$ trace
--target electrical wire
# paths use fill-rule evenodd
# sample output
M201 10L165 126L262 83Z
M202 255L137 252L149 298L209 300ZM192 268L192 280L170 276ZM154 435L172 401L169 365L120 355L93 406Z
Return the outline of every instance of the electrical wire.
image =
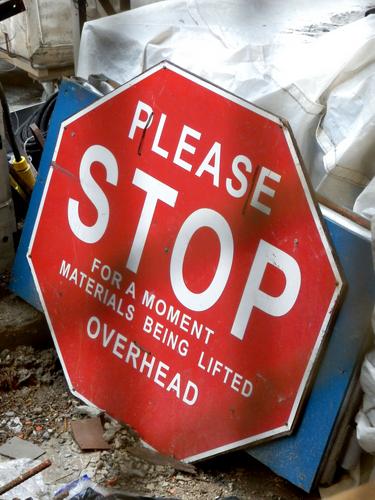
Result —
M25 141L24 140L23 147L24 151L26 151L28 143L33 139L33 136L28 137Z

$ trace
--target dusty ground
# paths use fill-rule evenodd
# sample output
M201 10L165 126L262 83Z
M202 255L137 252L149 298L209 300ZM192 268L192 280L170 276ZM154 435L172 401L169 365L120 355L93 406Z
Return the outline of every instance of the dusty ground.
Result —
M149 459L142 459L137 456L142 447L136 434L129 428L117 425L107 417L103 416L106 439L110 442L111 449L107 451L97 451L82 453L71 435L70 422L74 419L88 418L87 408L69 392L54 350L35 351L30 347L21 347L16 350L3 350L0 354L0 445L15 435L39 445L47 453L39 460L49 457L54 464L42 474L48 491L47 498L51 498L58 487L87 474L98 484L111 489L119 489L153 498L162 496L183 499L212 499L222 498L292 500L317 497L305 494L277 476L243 452L234 453L198 464L195 473L184 472L173 466L151 463Z

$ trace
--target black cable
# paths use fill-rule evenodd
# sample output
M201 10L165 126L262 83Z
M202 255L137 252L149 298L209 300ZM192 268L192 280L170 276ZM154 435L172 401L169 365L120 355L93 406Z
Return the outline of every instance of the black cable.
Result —
M13 130L11 122L10 113L8 104L2 84L0 83L0 101L2 106L3 112L4 124L8 137L16 162L20 162L22 158L19 150Z
M42 133L43 137L46 137L50 119L57 99L58 91L49 97L45 102L26 119L18 129L17 137L24 145L25 153L31 157L34 167L38 170L42 152L42 148L31 132L30 125L35 123Z
M40 117L40 122L38 125L40 129L45 133L48 129L48 125L56 102L57 94L53 94L47 102Z
M54 93L35 111L28 118L23 124L21 129L19 131L19 136L22 142L23 142L31 136L30 130L29 128L32 123L35 123L42 131L46 131L48 126L48 122L53 110L54 105L57 97L57 93ZM44 117L46 112L48 108L48 117L47 121L44 121ZM42 120L45 122L42 124Z

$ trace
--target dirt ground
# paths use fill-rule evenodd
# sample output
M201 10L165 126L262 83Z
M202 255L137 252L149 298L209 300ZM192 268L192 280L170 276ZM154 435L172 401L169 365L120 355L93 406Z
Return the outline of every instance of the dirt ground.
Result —
M50 458L53 465L42 473L47 494L42 498L52 498L58 488L86 474L97 484L107 488L112 492L118 490L148 498L206 499L210 500L222 498L290 500L319 498L313 495L308 495L277 476L244 452L232 453L197 464L191 471L186 470L186 463L165 464L159 455L142 456L144 449L134 431L128 427L119 425L104 414L101 418L104 425L104 436L110 445L110 450L82 452L73 438L70 427L71 420L90 418L90 408L72 396L68 389L55 352L52 348L38 351L30 347L19 347L15 350L3 350L0 354L0 446L14 435L39 445L46 453L38 461ZM0 465L9 459L0 456Z

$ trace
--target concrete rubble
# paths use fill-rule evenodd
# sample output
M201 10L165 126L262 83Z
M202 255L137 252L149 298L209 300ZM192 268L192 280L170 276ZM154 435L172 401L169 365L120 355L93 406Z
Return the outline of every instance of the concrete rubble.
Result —
M109 490L124 490L135 495L172 497L180 499L208 499L223 498L296 500L302 498L315 498L315 496L304 494L243 453L231 454L195 467L163 456L144 448L137 435L131 428L121 425L106 415L74 398L69 392L55 352L52 348L39 350L32 347L20 346L13 349L3 349L0 353L0 446L16 436L39 446L45 453L34 462L50 458L53 466L40 473L48 499L62 486L86 474L96 484ZM103 436L110 445L110 450L82 452L73 438L70 427L71 421L82 420L98 414L102 415L104 430ZM0 455L0 466L9 460L8 456ZM15 489L12 496L1 498L14 498Z

